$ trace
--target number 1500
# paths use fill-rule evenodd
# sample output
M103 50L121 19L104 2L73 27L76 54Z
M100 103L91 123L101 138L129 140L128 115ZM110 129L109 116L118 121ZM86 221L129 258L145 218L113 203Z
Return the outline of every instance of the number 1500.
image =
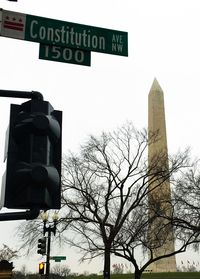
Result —
M50 45L45 45L41 44L40 47L39 58L42 59L55 61L62 62L77 64L82 65L90 66L91 59L90 56L90 52L88 51L77 49L70 48L58 46Z

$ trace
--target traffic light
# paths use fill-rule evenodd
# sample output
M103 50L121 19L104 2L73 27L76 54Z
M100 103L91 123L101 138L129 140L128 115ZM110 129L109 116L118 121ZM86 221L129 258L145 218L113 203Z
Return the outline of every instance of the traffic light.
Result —
M40 275L44 275L45 264L46 263L42 262L40 263L39 264L39 273Z
M20 105L11 104L9 132L7 142L7 166L5 176L5 184L3 187L5 191L4 206L8 208L27 209L59 209L61 200L61 155L62 133L62 112L53 109L50 103L46 101L33 99Z
M38 249L37 253L40 254L45 255L46 253L46 237L44 237L38 240Z

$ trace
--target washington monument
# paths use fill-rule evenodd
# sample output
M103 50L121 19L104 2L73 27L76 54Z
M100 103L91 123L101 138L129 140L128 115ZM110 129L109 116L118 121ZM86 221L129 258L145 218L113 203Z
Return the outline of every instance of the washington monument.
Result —
M149 135L154 133L158 135L157 140L148 146L148 159L149 169L151 168L153 160L155 163L155 158L158 158L157 163L157 167L163 169L166 171L169 171L168 160L167 137L166 134L165 111L164 106L164 97L162 89L155 78L150 90L148 100L148 131ZM167 222L160 218L158 218L152 222L149 228L149 240L156 246L153 250L153 256L156 257L174 252L174 242L173 229L171 225L167 225L163 222ZM150 183L149 187L154 190L149 194L150 208L149 217L155 209L160 212L166 216L172 213L172 209L170 204L171 196L170 183L168 179L163 181L159 187L155 188L156 187L154 183ZM151 264L150 269L154 272L172 272L177 271L176 266L176 261L175 256L171 256L160 260L155 262ZM164 227L161 235L159 235L159 229Z

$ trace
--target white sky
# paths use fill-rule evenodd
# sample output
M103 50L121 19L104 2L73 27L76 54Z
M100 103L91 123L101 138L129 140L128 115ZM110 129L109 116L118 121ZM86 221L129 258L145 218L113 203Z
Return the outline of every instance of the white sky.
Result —
M45 100L50 101L54 108L63 111L63 152L70 150L75 151L90 133L96 135L103 130L111 130L121 125L127 120L131 120L137 128L147 127L147 109L148 93L155 76L164 91L169 153L190 145L194 155L199 157L200 153L199 140L200 92L200 0L103 0L99 1L89 0L19 0L15 3L4 0L0 0L0 7L4 9L61 20L124 31L128 31L129 49L129 57L124 57L98 53L92 53L91 67L46 61L38 59L39 45L35 43L0 37L0 89L39 91L44 95ZM26 100L1 98L0 103L1 130L0 139L0 175L2 175L5 168L3 160L5 133L8 124L10 103L21 103ZM77 266L77 259L79 255L75 254L65 247L63 251L55 251L58 256L60 252L68 258L66 264L75 272L82 272L86 269L93 273L102 270L101 264L95 263ZM0 244L16 245L13 235L13 228L20 222L0 222ZM30 259L29 269L37 272L39 256L33 255L34 261ZM197 259L193 252L187 256L180 256L178 261L185 260ZM20 264L15 263L18 269Z

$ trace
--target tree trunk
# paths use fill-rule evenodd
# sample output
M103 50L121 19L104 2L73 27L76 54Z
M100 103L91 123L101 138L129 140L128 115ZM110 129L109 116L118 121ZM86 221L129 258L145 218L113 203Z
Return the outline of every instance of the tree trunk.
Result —
M110 279L110 249L106 248L104 254L104 272L103 276L104 274L104 279Z
M135 269L134 278L135 279L141 279L142 272L138 269Z

